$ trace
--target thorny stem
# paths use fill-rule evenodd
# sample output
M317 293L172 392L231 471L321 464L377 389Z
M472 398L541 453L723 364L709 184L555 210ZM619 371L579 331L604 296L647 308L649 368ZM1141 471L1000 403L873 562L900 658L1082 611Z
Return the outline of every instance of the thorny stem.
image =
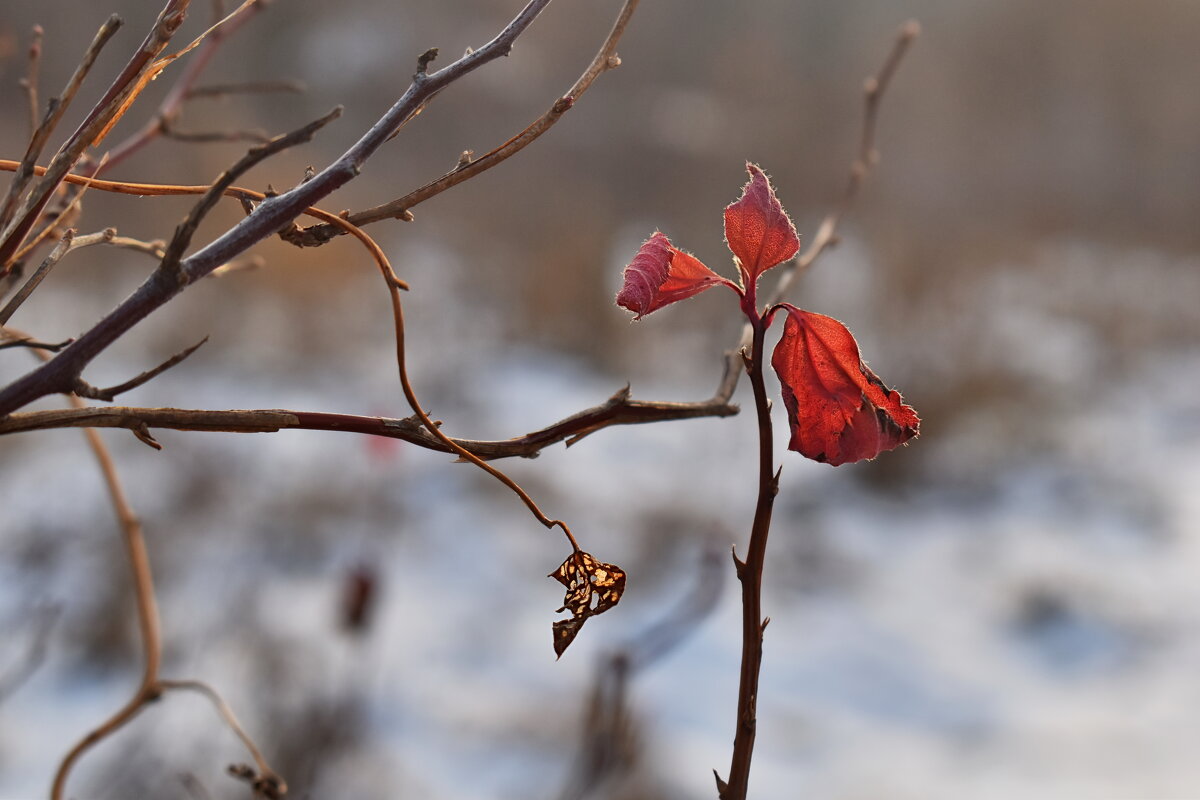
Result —
M762 616L761 603L763 569L774 500L778 490L778 474L773 463L773 440L769 401L766 392L763 369L767 322L756 313L751 320L753 328L752 348L749 357L744 356L754 396L759 436L759 491L745 562L734 558L738 579L742 587L743 634L736 728L733 752L728 782L717 779L720 800L745 800L756 733L756 711L762 652L763 634L769 619Z

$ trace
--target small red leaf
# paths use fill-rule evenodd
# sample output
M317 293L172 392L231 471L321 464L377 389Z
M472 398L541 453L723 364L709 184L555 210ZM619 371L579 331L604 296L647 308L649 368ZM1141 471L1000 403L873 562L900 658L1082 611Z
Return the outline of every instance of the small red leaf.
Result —
M642 246L631 262L625 269L623 286L616 299L619 305L635 313L637 319L662 307L695 295L716 284L725 284L738 291L730 281L715 273L696 258L674 247L662 232L656 232Z
M904 404L899 393L886 387L862 360L858 346L849 330L834 318L783 305L788 313L784 333L773 353L772 364L780 379L792 434L789 448L809 458L836 466L876 457L881 452L892 449L918 435L920 421L914 409Z
M741 198L726 208L724 214L726 243L737 258L745 286L749 290L763 272L792 258L799 250L800 242L794 226L778 200L767 177L758 166L747 163L750 181L745 186Z

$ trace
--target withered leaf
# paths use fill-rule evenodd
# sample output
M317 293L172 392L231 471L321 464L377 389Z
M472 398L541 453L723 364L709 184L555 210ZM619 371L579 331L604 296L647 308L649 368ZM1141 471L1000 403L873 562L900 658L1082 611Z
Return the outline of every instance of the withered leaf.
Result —
M563 606L557 611L571 611L571 619L557 621L552 625L555 654L560 657L574 639L586 620L615 606L621 600L625 587L627 573L616 565L600 562L592 555L583 551L575 551L553 572L548 576L560 582L566 589Z

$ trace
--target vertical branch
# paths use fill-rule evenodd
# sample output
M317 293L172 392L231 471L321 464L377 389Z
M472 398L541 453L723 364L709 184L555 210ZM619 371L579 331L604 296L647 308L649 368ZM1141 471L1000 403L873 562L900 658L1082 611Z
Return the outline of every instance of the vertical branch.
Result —
M31 138L36 132L38 127L38 85L44 30L40 25L34 25L32 31L32 38L28 52L28 75L19 82L26 95L29 113L30 131Z
M737 576L741 586L743 614L743 639L735 739L728 782L717 779L720 800L745 800L756 733L756 711L762 652L763 634L769 619L762 616L761 603L763 569L774 500L778 490L779 473L775 471L773 459L773 436L770 415L770 402L767 396L763 371L765 344L766 322L756 315L752 321L753 337L751 355L743 355L753 391L759 432L759 491L746 558L743 562L734 555Z
M139 627L143 646L143 675L140 685L130 700L103 723L91 731L71 749L63 759L55 775L51 791L51 800L61 800L69 772L77 760L92 746L130 721L159 693L158 674L161 661L161 638L159 617L150 564L141 523L129 502L109 451L97 431L89 428L84 431L90 447L100 466L121 530L133 577ZM73 408L82 408L85 404L78 398L70 395L69 400ZM50 357L41 350L33 350L44 361Z

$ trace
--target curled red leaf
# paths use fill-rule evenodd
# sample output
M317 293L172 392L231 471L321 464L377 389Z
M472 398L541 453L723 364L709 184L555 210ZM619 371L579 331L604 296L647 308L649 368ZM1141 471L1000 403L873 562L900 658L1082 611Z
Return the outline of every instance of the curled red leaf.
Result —
M693 296L717 284L725 284L734 288L731 282L714 272L693 256L674 247L663 233L657 231L642 246L631 262L625 269L623 286L616 299L619 305L635 313L638 319L664 306Z
M741 197L724 210L726 243L737 258L745 286L749 290L763 272L794 257L799 250L800 242L794 225L777 198L768 178L758 166L748 163L746 167L750 177Z
M881 452L895 448L918 435L920 421L914 409L904 404L899 393L888 388L863 362L855 338L842 323L830 317L783 305L788 313L784 333L773 353L772 364L780 379L792 434L789 448L809 458L836 466L876 457Z

